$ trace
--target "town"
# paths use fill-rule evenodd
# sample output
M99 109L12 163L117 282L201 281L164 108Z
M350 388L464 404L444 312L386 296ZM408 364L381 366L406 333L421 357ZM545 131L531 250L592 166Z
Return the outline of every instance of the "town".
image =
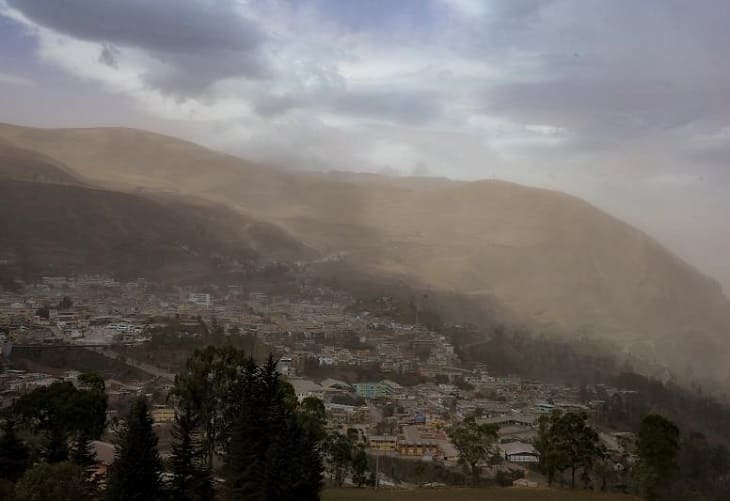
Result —
M279 373L291 384L299 402L314 396L324 403L327 430L350 434L378 464L378 484L440 483L450 478L442 472L459 471L459 454L448 431L467 418L498 426L498 440L492 470L517 485L535 486L546 482L533 466L541 460L535 446L539 417L557 410L585 413L597 427L601 443L610 458L612 470L620 472L636 460L633 434L623 429L613 429L600 418L606 399L628 391L603 385L590 388L552 384L508 374L492 374L485 364L464 364L447 336L418 323L405 323L389 317L387 295L369 303L383 306L370 312L347 293L302 281L294 293L265 292L237 286L163 287L142 279L123 283L106 276L86 276L44 277L40 282L0 295L0 341L4 371L0 373L0 407L6 408L24 394L57 381L77 383L80 372L95 371L103 375L109 403L107 419L110 434L136 396L147 395L163 455L169 451L170 429L176 412L167 398L178 371L193 348L203 346L206 333L239 345L258 358L273 353ZM397 475L397 467L379 468L388 461L400 461L405 472L413 461L438 469L432 476ZM106 440L93 442L100 471L105 471L114 460L113 445ZM160 340L172 336L171 344Z

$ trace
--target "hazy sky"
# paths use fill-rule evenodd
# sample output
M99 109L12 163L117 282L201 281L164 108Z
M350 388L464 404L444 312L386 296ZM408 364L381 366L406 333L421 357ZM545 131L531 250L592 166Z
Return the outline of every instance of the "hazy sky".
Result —
M0 0L0 121L46 126L127 125L179 135L243 156L300 169L332 169L443 176L468 179L495 177L561 189L584 197L647 231L730 288L730 2L671 0L503 0L115 0Z

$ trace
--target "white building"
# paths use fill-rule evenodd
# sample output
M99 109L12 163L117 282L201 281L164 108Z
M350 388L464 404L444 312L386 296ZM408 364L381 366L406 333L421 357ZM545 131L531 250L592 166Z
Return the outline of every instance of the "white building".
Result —
M206 293L190 293L188 298L188 302L201 306L209 307L211 303L211 298L210 294Z

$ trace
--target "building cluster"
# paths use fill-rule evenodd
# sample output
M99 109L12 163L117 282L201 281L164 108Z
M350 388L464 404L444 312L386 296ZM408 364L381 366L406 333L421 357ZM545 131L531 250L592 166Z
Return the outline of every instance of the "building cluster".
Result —
M473 415L479 423L499 424L498 451L505 461L518 465L540 461L534 446L539 416L560 409L594 413L602 402L583 402L577 388L490 374L487 366L464 367L446 336L420 325L398 322L382 311L364 311L347 293L301 283L299 289L279 294L246 289L240 286L178 287L161 287L143 280L121 282L102 276L75 277L48 277L17 292L0 293L0 344L3 348L0 363L9 359L13 346L79 345L89 348L149 342L151 329L174 317L178 323L202 323L220 328L228 335L250 335L279 356L278 369L292 385L299 401L311 397L323 400L329 429L354 435L372 454L392 455L408 459L456 464L459 453L449 437L449 430ZM106 380L111 418L134 397L144 393L153 397L153 418L159 426L168 426L175 414L164 398L172 380L157 377L145 382ZM0 374L0 405L6 406L24 392L59 381L73 381L78 373L47 374L8 369ZM626 454L624 434L602 429L601 438L607 449L617 455ZM306 374L342 370L350 374L377 373L383 378L313 379ZM396 379L416 382L401 384Z

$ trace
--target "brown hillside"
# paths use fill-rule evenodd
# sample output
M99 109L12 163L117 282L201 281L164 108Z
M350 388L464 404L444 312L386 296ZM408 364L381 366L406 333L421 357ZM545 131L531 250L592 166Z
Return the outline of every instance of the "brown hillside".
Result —
M578 199L560 193L493 181L458 183L444 181L402 180L388 185L379 178L342 175L294 174L258 165L165 136L126 129L82 129L48 130L0 126L0 137L62 161L87 178L129 188L140 186L194 195L226 204L284 227L311 246L348 262L350 266L412 280L432 289L467 295L471 298L498 298L509 310L547 330L570 334L581 333L613 340L632 351L683 372L697 355L716 357L694 371L726 378L730 373L723 360L730 352L730 308L718 285L667 251L646 235Z

